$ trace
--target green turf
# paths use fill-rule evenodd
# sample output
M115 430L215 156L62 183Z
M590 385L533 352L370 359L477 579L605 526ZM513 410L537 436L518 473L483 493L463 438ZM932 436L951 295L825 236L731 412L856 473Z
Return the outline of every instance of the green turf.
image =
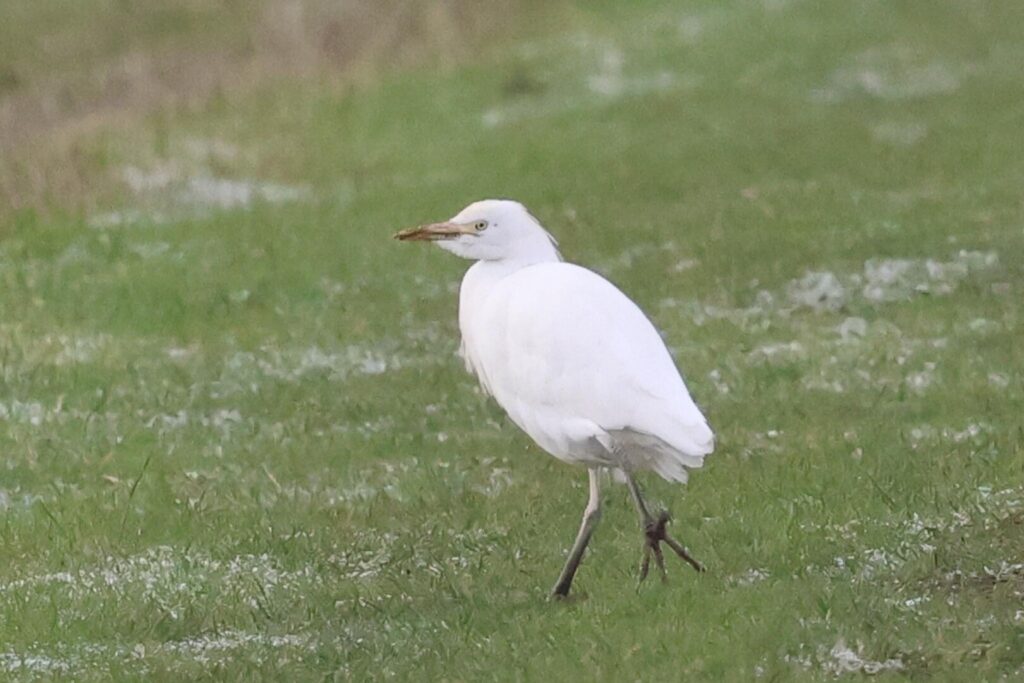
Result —
M1024 11L1008 2L802 3L604 3L576 11L567 25L509 45L496 44L458 68L405 70L368 85L273 83L241 100L215 99L197 110L155 116L131 134L101 133L104 164L171 174L163 187L134 194L126 183L117 216L15 214L0 235L0 677L91 679L474 680L826 680L841 675L974 681L1024 676L1024 322L1024 135ZM390 233L417 222L447 218L469 201L490 196L518 197L559 237L566 257L607 274L641 305L659 326L719 437L718 450L685 488L646 478L651 496L674 512L673 530L710 569L703 577L676 563L669 584L634 584L641 540L624 488L608 483L606 511L568 603L546 601L586 502L585 474L543 454L482 396L457 359L456 290L466 263L427 246L395 244ZM211 209L188 178L259 179L281 185L247 206ZM839 283L843 295L820 301L805 296L813 283Z

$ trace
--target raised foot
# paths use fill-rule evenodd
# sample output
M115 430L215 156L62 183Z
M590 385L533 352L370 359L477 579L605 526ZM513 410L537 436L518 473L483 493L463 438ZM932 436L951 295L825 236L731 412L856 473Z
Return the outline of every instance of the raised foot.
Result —
M652 555L658 567L663 581L667 581L667 573L664 562L664 558L660 545L663 541L682 559L699 572L706 572L705 566L691 556L686 548L680 543L667 534L666 527L671 518L667 511L662 511L658 517L647 522L644 529L645 538L640 570L639 582L642 583L648 575Z

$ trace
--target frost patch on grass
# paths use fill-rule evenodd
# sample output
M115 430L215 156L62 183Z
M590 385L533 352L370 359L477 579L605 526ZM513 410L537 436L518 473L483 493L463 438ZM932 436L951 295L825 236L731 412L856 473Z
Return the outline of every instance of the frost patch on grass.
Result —
M923 445L944 442L956 444L968 442L978 444L994 432L993 428L990 424L982 422L971 422L961 429L950 427L937 428L927 424L911 428L908 434L912 447L916 448Z
M145 648L139 651L146 654L157 653L167 653L185 657L195 662L203 664L212 663L235 650L252 648L293 649L314 650L315 638L308 634L269 635L229 629L215 634L194 637L162 644L153 649Z
M495 497L499 495L513 484L512 470L504 467L491 467L488 476L488 480L485 484L473 487L475 491L487 497Z
M836 331L844 342L859 339L866 336L869 328L867 321L862 318L856 317L849 317L837 326Z
M141 195L157 192L165 193L172 204L224 209L246 207L258 201L273 203L297 201L309 197L309 188L299 186L292 186L250 179L232 179L213 176L202 171L192 174L179 163L166 163L147 170L132 166L122 168L122 179L135 195Z
M23 402L15 399L6 403L0 402L0 420L11 422L28 424L32 426L38 426L53 419L53 412L48 410L40 402Z
M763 581L771 577L767 570L760 568L752 568L743 574L734 578L734 584L741 586L749 586Z
M44 500L42 496L35 494L24 492L18 487L11 489L6 489L0 488L0 511L15 510L19 509L24 510L29 508L38 501Z
M964 502L962 507L941 515L925 516L915 512L909 518L852 520L843 524L834 524L823 527L831 541L846 546L857 544L860 537L867 534L875 536L881 533L892 538L892 542L882 547L867 548L844 556L836 557L829 566L822 568L808 567L812 571L818 569L833 577L843 576L856 581L876 582L889 579L912 558L936 552L938 538L948 534L962 534L965 528L979 524L988 527L999 520L1019 513L1024 507L1024 493L1018 488L994 490L988 486L982 486ZM1022 571L1015 563L1003 563L993 568L988 568L985 575L990 579L1003 580ZM927 594L910 604L900 604L909 610L931 597ZM961 581L966 577L959 571L946 578L950 582Z
M863 656L863 647L859 645L857 652L847 646L844 640L840 638L829 652L829 657L822 663L825 671L837 676L845 674L856 673L875 675L887 671L898 671L904 668L902 660L894 658L883 660L873 660Z
M890 302L908 299L917 294L948 294L954 291L961 281L967 278L971 271L992 268L998 264L998 255L994 252L962 251L950 261L911 259L869 259L864 265L862 295L868 300L874 302Z
M190 413L185 410L180 410L175 413L165 413L152 416L145 423L146 427L153 430L162 435L191 426L197 426L218 431L222 439L228 439L237 428L244 425L252 427L257 423L253 420L244 419L239 410L222 408L207 414Z
M122 338L117 340L109 334L80 332L50 332L38 335L27 332L15 326L7 326L0 324L0 344L7 354L6 364L7 372L20 367L32 367L38 365L70 366L97 362L122 350L126 341Z
M66 366L93 362L103 353L113 346L113 337L105 334L91 335L48 334L39 339L40 349L46 349L53 365Z
M366 580L376 578L386 566L391 563L392 557L388 547L394 544L398 537L393 534L385 534L378 539L379 547L375 549L349 549L333 554L328 558L328 562L338 567L346 578L356 580Z
M847 293L845 288L833 273L826 272L808 272L799 280L791 281L787 287L787 297L794 306L811 308L816 311L836 311L842 308L847 302Z
M140 209L131 208L106 212L90 216L87 221L88 226L97 230L105 230L126 227L131 227L145 224L150 225L161 225L171 222L171 217L161 211L145 211Z
M96 595L106 595L119 600L140 599L157 607L171 620L181 619L203 601L210 599L211 585L239 596L244 603L256 608L273 591L300 592L320 579L309 566L294 571L286 570L270 555L240 555L228 560L219 560L201 553L188 553L166 546L156 546L138 555L121 558L109 557L100 564L62 572L33 575L0 584L0 600L22 599L26 593L43 590L61 595L61 599L70 602Z
M608 98L617 98L625 96L637 96L652 92L669 90L675 85L676 77L671 72L662 71L652 75L635 76L629 77L622 72L625 61L621 52L614 48L609 48L602 57L601 66L598 72L587 77L586 82L588 89L595 94Z
M90 226L97 229L107 229L143 223L158 224L179 220L205 217L212 211L248 208L260 202L276 204L308 200L312 194L309 187L275 183L249 178L227 178L214 175L203 167L176 161L165 161L146 169L130 165L121 169L121 179L144 206L134 206L93 216L88 221Z
M318 346L301 349L276 349L268 346L256 352L239 351L226 358L221 376L217 382L217 395L256 390L263 379L271 379L295 384L313 376L325 376L331 381L343 381L354 375L377 375L404 367L411 362L395 353L351 345L337 350L324 349Z
M989 373L988 378L988 383L992 386L999 389L1004 389L1008 387L1010 383L1010 377L1005 373L995 372L993 373Z
M804 345L797 341L790 341L757 346L750 354L750 360L754 363L769 363L779 361L789 361L805 357L806 351Z
M907 386L916 393L922 394L935 383L935 375L936 363L932 362L926 362L923 370L908 375L907 380Z
M730 387L723 379L721 371L717 369L713 369L708 374L709 379L719 393L724 395L730 393Z
M799 279L790 281L786 288L786 297L792 307L809 309L819 312L837 312L850 302L852 292L859 291L862 297L873 304L907 300L919 294L943 295L952 293L971 273L992 268L999 264L997 253L961 250L951 260L874 258L864 262L863 272L841 277L829 271L808 271ZM864 327L862 323L851 322L858 330ZM851 332L856 333L855 328L847 328Z
M967 329L970 333L982 336L996 333L1001 331L1002 327L998 322L984 318L974 318L967 325Z
M923 61L917 52L907 47L896 46L870 49L857 55L836 69L830 76L826 85L811 92L811 100L819 102L833 104L864 96L896 101L950 94L960 88L963 68L956 68L942 61Z
M74 661L38 654L6 652L0 654L0 671L11 673L58 674L68 674L75 666Z
M294 202L309 198L309 188L265 182L249 179L232 179L209 176L189 178L177 193L177 201L202 208L228 209L245 208L259 201L270 203L279 203Z
M755 297L754 303L747 307L729 307L703 303L695 300L683 301L672 298L665 298L658 302L659 307L680 312L698 326L703 326L710 321L725 320L748 332L757 332L767 330L771 325L771 318L774 313L786 313L776 308L774 295L765 290L760 290Z
M238 650L247 650L246 658L262 663L272 656L268 651L291 650L315 651L318 639L312 634L290 634L274 635L250 632L229 628L210 633L162 643L137 643L131 646L101 643L82 643L70 645L59 645L49 651L34 648L24 652L0 652L0 672L19 674L52 674L79 676L89 673L106 673L112 661L141 673L148 671L147 660L158 657L171 659L172 669L191 664L210 665L234 656Z

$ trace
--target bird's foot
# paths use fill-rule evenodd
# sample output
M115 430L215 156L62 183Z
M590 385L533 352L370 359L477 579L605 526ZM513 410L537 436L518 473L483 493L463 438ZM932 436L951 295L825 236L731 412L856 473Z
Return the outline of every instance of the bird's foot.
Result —
M666 527L671 518L667 511L662 511L656 519L649 519L644 528L644 548L640 567L639 584L645 580L649 571L651 558L653 555L663 581L667 581L667 574L660 545L663 541L682 559L692 566L698 572L706 571L704 565L692 557L683 545L667 534Z

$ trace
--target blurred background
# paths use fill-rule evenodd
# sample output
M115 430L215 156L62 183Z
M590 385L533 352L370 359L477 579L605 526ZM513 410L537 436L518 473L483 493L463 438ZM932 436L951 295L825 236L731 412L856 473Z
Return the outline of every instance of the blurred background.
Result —
M984 680L1024 678L1021 597L1024 592L1024 344L1024 3L1001 0L776 0L420 2L381 0L0 0L0 679L418 680L832 680L844 674ZM544 601L587 500L584 474L543 454L480 392L457 358L456 292L467 263L427 246L394 243L396 229L449 217L471 201L496 195L521 199L559 240L564 255L611 278L653 318L718 436L718 450L684 488L648 479L649 496L674 511L673 531L712 570L699 580L674 566L670 584L634 590L638 536L625 491L609 486L604 519L577 579L581 600L560 606Z
M338 90L347 82L364 82L403 65L425 64L443 67L482 51L495 36L510 37L532 21L557 14L556 4L520 2L500 8L497 3L446 2L432 3L295 0L132 2L97 0L83 3L47 0L40 2L8 2L0 10L0 152L4 160L0 185L5 203L12 207L91 204L111 179L107 146L95 139L104 133L120 134L155 115L169 117L235 103L255 91L304 82L309 89Z

